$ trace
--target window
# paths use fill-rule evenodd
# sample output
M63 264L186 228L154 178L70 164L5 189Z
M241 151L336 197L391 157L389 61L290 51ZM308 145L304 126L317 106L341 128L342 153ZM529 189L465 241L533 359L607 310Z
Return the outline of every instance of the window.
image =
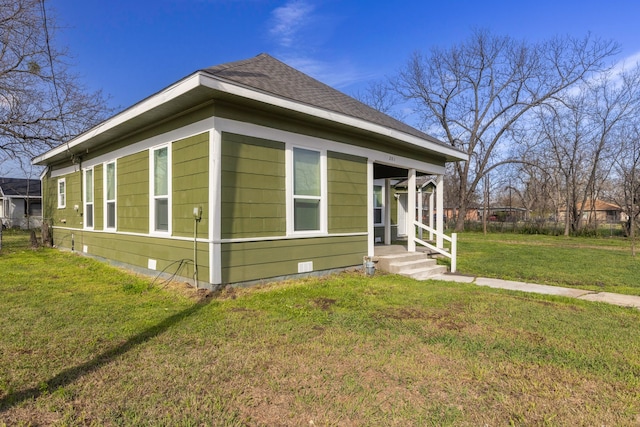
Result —
M94 224L94 198L93 191L93 169L86 169L85 172L85 198L84 215L85 227L89 228L93 228Z
M57 195L58 193L58 207L59 209L67 207L66 206L66 180L67 179L63 178L58 180Z
M104 179L106 188L105 189L105 228L110 229L116 229L116 162L106 163L105 170L105 177Z
M383 200L383 185L374 185L373 198L375 199L373 200L374 206L373 205L374 212L374 225L384 225L383 216L383 210L384 212L383 205L384 207Z
M293 232L308 231L320 231L324 228L322 199L323 187L322 157L320 152L301 148L293 148Z
M153 188L151 192L152 196L152 204L151 204L153 231L165 232L169 232L169 224L170 220L169 207L169 151L167 146L152 150L152 172L153 176L151 181Z

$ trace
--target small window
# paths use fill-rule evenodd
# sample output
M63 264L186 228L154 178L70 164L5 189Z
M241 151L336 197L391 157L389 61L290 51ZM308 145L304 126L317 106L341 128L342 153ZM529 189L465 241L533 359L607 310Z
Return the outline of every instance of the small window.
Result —
M89 228L93 228L94 224L94 202L93 179L93 169L87 169L85 172L85 202L84 213L85 227Z
M58 207L59 209L67 207L66 206L66 180L67 179L63 178L58 180L57 188L58 200Z
M298 148L293 148L293 215L294 231L321 231L321 196L322 192L321 185L321 152Z
M383 216L383 186L379 185L374 185L374 190L373 194L374 200L373 199L374 207L373 205L374 213L374 225L384 225Z
M153 168L152 187L152 215L153 231L168 232L170 220L169 197L169 170L168 147L165 146L154 150L152 156Z
M105 172L105 181L106 185L105 196L105 223L107 229L116 229L116 162L106 163Z

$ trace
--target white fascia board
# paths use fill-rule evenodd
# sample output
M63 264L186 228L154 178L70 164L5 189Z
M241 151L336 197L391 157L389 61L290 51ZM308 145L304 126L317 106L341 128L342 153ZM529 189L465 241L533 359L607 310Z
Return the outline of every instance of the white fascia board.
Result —
M375 124L365 120L360 119L312 106L281 98L265 93L231 83L219 80L214 77L201 73L201 84L215 90L255 100L279 107L299 112L308 115L313 116L375 133L406 142L424 149L441 153L448 157L452 157L459 160L467 161L469 156L454 149L383 126Z
M37 164L55 156L62 154L76 146L118 126L123 124L132 119L201 86L207 87L211 89L276 106L371 132L409 143L418 147L443 154L448 157L460 160L468 160L468 156L454 149L386 127L360 119L312 106L292 101L229 82L220 80L204 72L196 72L162 91L147 98L71 140L43 154L32 159L32 164Z
M43 154L32 159L32 164L36 164L63 153L82 143L91 139L98 135L125 123L130 120L188 92L200 86L200 79L198 73L195 73L156 94L151 96L110 118L71 140Z

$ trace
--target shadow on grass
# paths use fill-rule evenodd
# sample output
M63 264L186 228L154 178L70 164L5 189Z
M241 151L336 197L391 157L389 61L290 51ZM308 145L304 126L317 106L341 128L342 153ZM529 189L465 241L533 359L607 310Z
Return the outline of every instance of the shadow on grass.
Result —
M136 347L152 339L208 305L211 300L208 299L197 303L186 309L167 318L161 322L147 329L132 337L124 343L104 352L93 359L85 363L65 370L54 377L40 384L39 386L9 394L0 400L0 413L25 401L35 399L48 392L70 384L74 382L82 377L95 371Z

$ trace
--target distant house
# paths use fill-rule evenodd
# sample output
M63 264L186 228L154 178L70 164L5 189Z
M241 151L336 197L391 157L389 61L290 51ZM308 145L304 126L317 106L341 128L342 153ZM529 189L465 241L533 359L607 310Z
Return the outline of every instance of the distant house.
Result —
M595 221L599 223L615 223L628 220L628 216L623 211L621 207L613 203L603 201L603 200L596 199L595 201L587 200L584 205L581 221L581 223L587 223ZM565 220L567 212L566 207L562 206L558 212L558 220L561 222ZM579 203L576 209L581 210L583 204Z
M375 225L383 228L381 243L390 244L390 183L403 179L415 180L418 175L434 175L438 192L436 207L442 213L443 176L446 162L467 160L469 156L312 78L264 53L254 58L199 70L109 119L76 138L35 158L33 163L47 167L42 176L45 218L50 218L55 245L146 270L172 272L203 285L232 284L343 268L362 264L364 256L375 256ZM415 239L409 237L408 251L415 251ZM443 237L443 225L440 221L436 227ZM415 189L409 191L409 199L417 197Z
M42 223L42 209L41 184L40 180L30 179L4 178L0 178L0 218L3 228L19 228L24 229L39 228Z

